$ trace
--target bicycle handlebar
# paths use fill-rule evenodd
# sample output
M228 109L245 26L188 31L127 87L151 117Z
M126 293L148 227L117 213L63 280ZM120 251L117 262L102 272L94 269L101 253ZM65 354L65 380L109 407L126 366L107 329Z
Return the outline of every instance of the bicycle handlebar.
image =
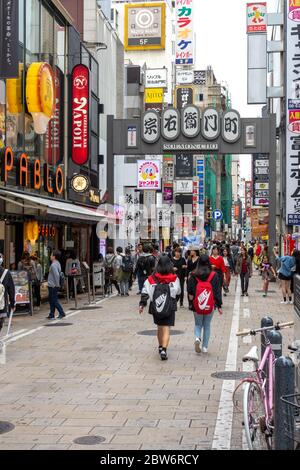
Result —
M294 325L294 322L289 322L285 323L278 323L274 325L262 328L257 329L255 330L251 330L241 331L236 334L236 336L245 336L252 335L252 336L256 335L256 333L273 330L274 329L279 330L281 329L290 327Z

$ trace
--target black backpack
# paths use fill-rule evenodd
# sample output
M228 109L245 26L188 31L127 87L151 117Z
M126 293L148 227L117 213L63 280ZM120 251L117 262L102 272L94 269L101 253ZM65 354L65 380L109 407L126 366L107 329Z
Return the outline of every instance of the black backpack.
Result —
M122 271L126 273L131 273L133 270L133 264L131 256L127 255L129 256L123 256L122 259Z
M159 320L163 320L169 317L172 311L175 309L174 304L174 300L176 300L171 298L170 284L161 284L153 274L153 278L157 283L154 289L152 304L151 312L155 317L155 318Z

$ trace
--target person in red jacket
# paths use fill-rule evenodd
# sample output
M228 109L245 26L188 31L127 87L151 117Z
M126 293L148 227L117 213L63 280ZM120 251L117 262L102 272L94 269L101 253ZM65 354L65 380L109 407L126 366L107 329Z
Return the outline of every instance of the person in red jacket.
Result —
M223 284L224 283L226 283L226 269L223 257L220 255L220 251L218 245L214 245L212 249L212 253L209 259L213 270L215 271L218 276L220 284L222 290Z
M181 294L180 282L174 271L174 267L172 262L168 256L163 256L159 258L156 270L153 274L151 274L145 282L142 292L139 311L142 314L147 305L147 301L150 299L149 313L153 315L154 323L157 325L158 351L162 360L168 360L167 351L170 338L170 327L175 325L175 316L177 309L177 298Z

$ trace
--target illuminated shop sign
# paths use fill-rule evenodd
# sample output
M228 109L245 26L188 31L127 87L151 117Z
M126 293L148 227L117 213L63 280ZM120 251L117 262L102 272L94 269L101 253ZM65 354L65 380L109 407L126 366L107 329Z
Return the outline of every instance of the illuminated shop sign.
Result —
M74 67L72 73L72 161L78 165L83 165L88 161L89 151L89 70L85 65L79 64Z

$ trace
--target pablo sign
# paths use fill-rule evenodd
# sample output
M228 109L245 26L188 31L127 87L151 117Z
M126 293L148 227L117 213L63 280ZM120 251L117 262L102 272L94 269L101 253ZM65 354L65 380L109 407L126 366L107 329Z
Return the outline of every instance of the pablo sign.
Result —
M5 148L0 150L1 174L1 181L8 184L10 175L16 175L16 186L20 186L25 188L29 188L40 191L43 186L44 191L50 194L55 194L62 195L64 187L64 173L62 167L58 165L53 171L47 163L42 165L39 159L31 160L29 158L24 152L14 155L14 153L10 147Z
M85 65L79 64L74 67L72 73L72 161L78 165L83 165L88 161L89 153L89 70Z

